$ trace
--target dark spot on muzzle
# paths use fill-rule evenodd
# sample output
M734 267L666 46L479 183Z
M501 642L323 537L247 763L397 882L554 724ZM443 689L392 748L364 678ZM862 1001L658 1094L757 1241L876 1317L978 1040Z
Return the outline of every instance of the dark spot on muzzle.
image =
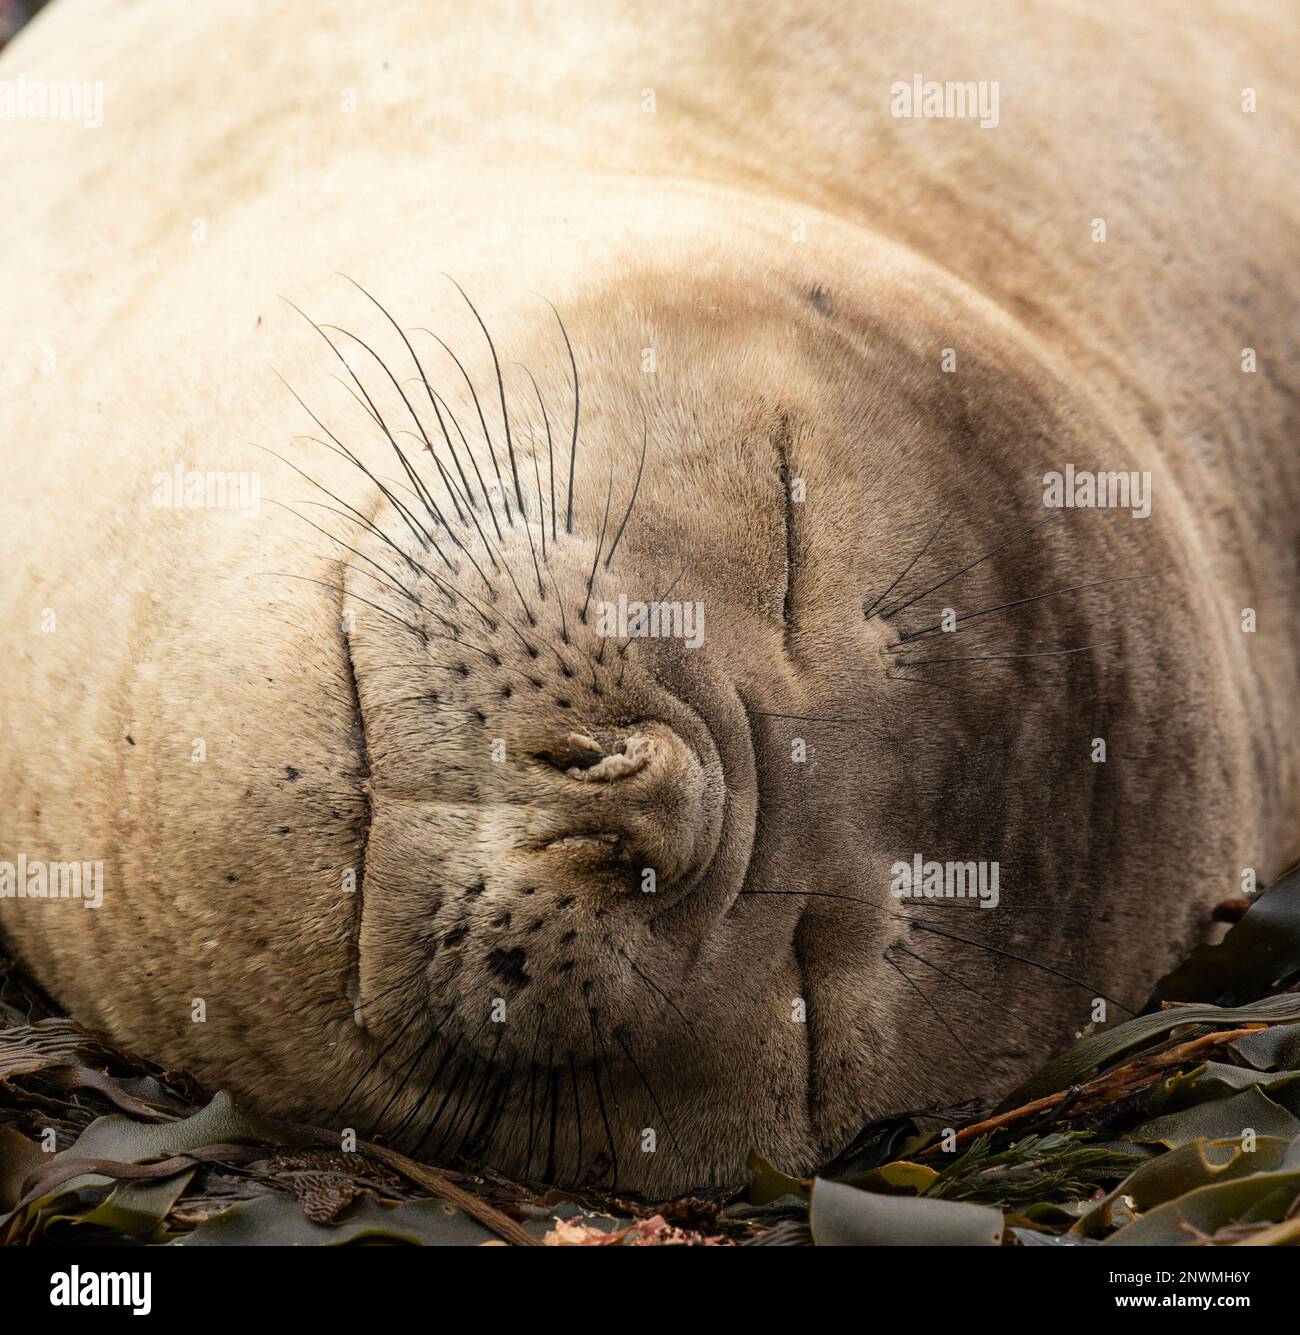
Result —
M527 957L524 949L517 947L510 950L494 950L487 957L486 963L489 969L500 979L515 986L525 986L530 980L530 976L523 970Z

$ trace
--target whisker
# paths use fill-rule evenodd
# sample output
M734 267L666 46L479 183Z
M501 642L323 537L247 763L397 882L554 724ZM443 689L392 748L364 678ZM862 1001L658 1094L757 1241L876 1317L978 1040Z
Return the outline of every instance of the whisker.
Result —
M472 495L469 484L452 441L447 431L435 397L421 362L406 333L384 305L357 281L346 274L339 274L347 281L351 283L378 308L400 336L416 366L452 458L462 481L467 501L472 509ZM457 500L431 442L425 437L425 441L435 462L444 474L444 481L456 507L459 518L464 518ZM417 417L417 424L424 436L423 428Z
M906 601L891 609L880 613L881 618L886 620L891 619L902 611L993 557L1005 549L1020 538L1034 531L1053 520L1062 517L1066 512L1061 510L1055 510L1046 517L1015 534L1004 543Z
M648 1094L657 1113L663 1121L671 1142L676 1151L680 1156L681 1152L680 1145L669 1121L654 1091L631 1052L623 1036L615 1031L613 1037L623 1051Z
M604 1044L600 1034L595 1011L588 1001L588 1011L592 1034L592 1052L593 1056L592 1075L599 1111L604 1128L611 1161L610 1192L616 1190L619 1173L617 1147L608 1115L600 1079L600 1070L606 1063Z
M953 619L953 625L997 612L1030 604L1050 598L1124 582L1129 582L1154 578L1149 573L1090 582L1003 603L958 616ZM907 643L920 637L943 629L943 622L901 635L898 645L888 646L890 652L896 652Z
M420 544L426 549L432 545L446 565L451 569L451 564L432 538L414 519L406 508L372 472L336 437L278 371L274 372L291 394L317 425L330 439L340 454L371 480L390 503L410 529ZM328 337L318 330L328 343Z
M485 417L473 383L460 359L445 341L430 329L417 327L413 332L421 332L429 335L441 346L459 369L469 391L476 410L500 488L508 522L512 525L509 504L495 451ZM491 497L484 484L480 472L479 479L485 501L499 540L504 539L491 502ZM471 463L474 458L471 451ZM477 464L474 470L478 473Z
M459 518L464 519L457 499L451 488L449 478L419 417L400 383L384 359L365 341L345 328L330 323L322 326L350 339L364 349L386 374L399 395L418 431L419 438L433 459L453 501ZM450 534L451 529L432 496L397 444L369 394L362 386L362 391L381 429L397 449L405 470L425 507ZM406 343L405 334L386 311L384 313ZM349 373L360 387L361 383L349 366Z
M267 572L273 577L295 579L316 584L322 587L331 589L346 597L350 597L370 607L414 634L424 643L431 634L422 627L397 616L381 606L347 590L344 586L286 572Z
M555 530L554 466L554 455L552 437L548 414L537 382L530 369L521 363L514 363L523 369L531 381L543 419L547 441L550 464L551 512L552 534ZM547 560L546 523L546 509L542 489L537 451L534 443L533 458L539 508L543 563ZM530 422L530 433L534 430Z
M801 721L832 722L842 723L853 722L874 722L878 720L863 716L818 715L779 712L754 709L746 706L746 712L756 716L786 719Z
M579 620L583 625L587 625L587 613L600 556L604 541L609 514L609 509L612 493L613 470L611 469L607 493L607 497L604 515L591 570L587 580L586 595L582 609L579 615Z
M946 663L984 661L1002 661L1048 657L1063 657L1085 652L1098 648L1110 647L1115 641L1109 642L1098 642L1069 649L1040 651L1018 652L982 655L966 655L921 659L898 659L899 665L908 666L929 665Z
M426 492L421 492L422 485L411 466L404 452L389 429L370 395L350 364L326 332L326 328L313 320L292 301L282 297L318 334L329 347L363 395L375 419L394 450L421 498L432 515L437 512ZM354 340L375 358L388 374L395 384L398 384L381 358L360 339L346 331L334 326L328 326ZM428 541L433 541L426 532L425 537ZM399 393L403 392L398 385Z
M893 912L862 897L819 891L740 890L737 896L768 896L808 898L829 898L857 904L871 911L884 914L892 919L906 923L911 927L955 940L992 954L1001 955L1062 979L1084 989L1120 1008L1130 1015L1136 1013L1122 1003L1102 992L1098 987L1054 967L1010 951L946 931L907 915Z
M882 952L880 957L883 961L897 972L931 1011L950 1035L959 1049L962 1047L961 1040L934 1003L916 983L895 961L890 958L887 952Z
M548 298L541 297L551 308L557 319L567 350L571 366L574 397L574 412L568 486L566 521L566 533L571 534L573 526L573 506L580 410L580 388L576 360L568 333L558 309Z
M638 977L651 989L662 998L677 1015L697 1045L703 1049L704 1045L689 1020L676 1004L668 993L662 989L646 974L639 967L628 953L620 948L619 952L624 958Z
M397 1033L356 1080L330 1115L327 1124L333 1125L336 1120L359 1088L377 1068L387 1054L400 1040L407 1030L420 1014L420 1010L415 1007ZM406 986L410 984L399 984L399 986Z
M577 1075L574 1057L572 1052L569 1057L569 1067L575 1112L576 1134L576 1164L573 1174L573 1180L576 1184L580 1179L583 1160L583 1122Z
M476 319L486 339L493 362L497 381L507 447L518 505L522 520L527 519L522 490L520 485L513 441L510 428L504 384L500 363L495 346L487 327L474 304L457 281L449 275L443 274L458 290Z
M424 1092L419 1099L398 1122L388 1136L390 1143L397 1143L409 1124L417 1117L427 1101L437 1088L437 1083L443 1072L451 1062L459 1046L459 1039L453 1039L425 1086ZM436 1027L433 1037L441 1030L455 1009L454 1001Z
M648 443L648 426L645 422L643 417L643 445L633 490L625 513L611 544L603 566L608 569L610 564L633 510L638 494L645 462Z
M930 535L926 542L888 588L864 610L864 620L870 620L878 607L885 602L899 584L928 550L944 527L956 507L955 502Z
M1089 983L1053 967L1003 949L972 940L905 916L898 915L914 928L959 941L990 953L1013 959L1060 978L1074 985L1085 989L1131 1015L1136 1014L1133 1010Z
M900 943L894 943L892 949L907 955L934 970L987 1003L1002 1011L1022 1025L1036 1038L1043 1038L1043 1030L1032 1025L1012 1009L985 994L956 975L935 964L927 958L921 956Z

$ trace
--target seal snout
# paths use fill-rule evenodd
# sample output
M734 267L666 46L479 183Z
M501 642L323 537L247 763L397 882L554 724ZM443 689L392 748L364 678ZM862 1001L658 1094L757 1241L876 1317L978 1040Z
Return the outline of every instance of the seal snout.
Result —
M674 731L658 722L634 725L615 733L594 736L584 732L567 732L555 749L539 756L557 776L546 795L552 821L561 824L563 832L545 840L541 851L547 854L581 853L632 867L642 889L658 889L683 878L692 868L707 833L705 770L694 750Z

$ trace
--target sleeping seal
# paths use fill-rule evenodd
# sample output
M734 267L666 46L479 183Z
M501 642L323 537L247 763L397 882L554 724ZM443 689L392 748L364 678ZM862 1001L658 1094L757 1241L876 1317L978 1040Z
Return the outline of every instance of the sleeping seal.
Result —
M52 113L3 125L4 445L0 925L9 947L77 1018L272 1113L374 1134L425 1157L479 1156L509 1174L659 1192L736 1179L751 1148L797 1172L836 1152L870 1116L1001 1090L1084 1026L1121 1021L1244 880L1272 878L1300 853L1297 723L1296 96L1285 67L1295 16L1238 8L896 4L347 6L99 7L60 0L0 58L0 84L102 89L102 126Z

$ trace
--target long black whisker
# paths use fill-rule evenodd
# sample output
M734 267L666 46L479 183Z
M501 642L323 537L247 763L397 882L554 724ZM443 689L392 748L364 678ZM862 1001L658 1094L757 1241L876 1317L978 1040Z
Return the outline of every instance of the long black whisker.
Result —
M312 327L329 347L351 378L369 406L374 417L393 448L414 486L420 493L422 485L410 464L405 454L387 426L383 418L364 385L340 350L326 332L324 327L317 323L288 298L281 298ZM369 352L388 371L386 364L359 338L335 326L330 326L359 344ZM426 493L422 493L421 498L432 515L438 513ZM438 514L444 528L448 527ZM430 535L424 534L427 540L432 541Z
M897 972L931 1011L950 1035L959 1049L962 1045L957 1035L937 1007L925 993L886 952L882 952L880 957L883 961Z
M902 611L995 556L1019 539L1067 513L1061 510L1056 510L1047 516L1015 534L997 547L899 605L880 613L881 618L885 620L891 619Z
M467 501L472 509L472 495L468 481L454 446L444 424L436 399L421 362L405 331L386 308L365 288L348 274L340 274L377 307L401 337L416 366L454 463L462 481ZM425 434L417 417L417 423L433 458L444 476L444 482L456 506L458 517L463 519L458 502L430 441Z
M432 580L437 580L436 576L399 547L396 542L367 516L331 491L291 461L266 446L255 446L272 455L301 476L323 493L335 501L378 538L388 544L410 568L424 574ZM314 437L303 437L330 449L334 448ZM333 510L321 502L303 501L299 503L314 505ZM342 511L334 511L346 518Z
M487 585L487 578L475 560L473 555L452 528L385 422L375 409L375 418L397 454L418 499L475 568ZM451 485L451 481L406 394L388 366L369 344L347 330L335 325L326 325L321 328L330 329L353 340L375 359L392 382L411 416L419 428L420 438L436 464L462 522L464 517ZM362 386L362 392L374 407L369 395ZM349 370L360 387L362 382Z
M1153 578L1148 573L1091 582L1002 603L958 616L953 619L954 625L993 613L1038 602L1046 599L1114 584ZM898 644L889 646L890 652L896 652L909 642L944 628L940 621L931 626L901 635Z
M919 550L886 590L864 610L864 620L870 620L875 611L890 595L932 545L956 507L955 502L930 535L923 547Z
M619 1172L617 1148L606 1106L600 1079L600 1071L606 1064L604 1044L600 1034L595 1011L588 1001L588 1011L592 1034L592 1050L593 1056L592 1075L599 1111L604 1128L611 1159L610 1192L616 1191Z
M650 988L661 997L678 1016L694 1041L703 1049L703 1043L689 1020L672 999L670 995L662 989L647 975L643 972L628 953L620 949L620 951L636 975Z
M550 1073L550 1111L547 1162L544 1175L547 1181L552 1182L556 1180L556 1151L558 1108L558 1088L560 1073L554 1065L554 1044L549 1042L547 1068Z
M435 464L456 510L457 516L462 522L464 517L447 473L421 420L407 396L403 387L385 360L366 342L346 329L336 325L328 324L323 326L351 339L364 349L383 370L398 393L418 431L419 437ZM375 304L397 331L411 355L416 356L403 330L381 304L354 280L340 274ZM423 501L449 532L449 527L423 483L415 481L417 476L412 469L408 469ZM382 429L388 431L376 408L376 417Z
M505 436L517 501L522 519L527 519L522 490L520 485L514 447L510 428L504 384L500 363L495 346L487 327L477 309L459 283L449 275L443 274L455 286L469 307L485 336L494 365L498 386Z
M608 569L633 510L638 494L645 462L648 443L648 425L643 421L643 445L633 490L625 513L612 541L604 563L605 568Z
M543 297L555 315L563 337L570 361L573 381L574 401L574 412L568 486L566 518L566 533L571 534L573 527L574 486L576 470L576 457L579 429L580 405L580 391L578 371L572 345L563 320L553 302Z
M746 707L746 712L756 716L805 721L846 723L851 722L874 722L878 720L865 716L813 715L760 710Z
M286 572L268 572L274 577L295 579L316 584L333 590L344 596L349 597L370 607L416 635L424 643L431 634L424 628L397 616L381 606L348 590L344 586Z
M674 1149L681 1155L681 1149L679 1143L670 1123L655 1093L635 1059L622 1035L616 1032L612 1035L623 1051L648 1094L655 1109L663 1121Z
M1049 657L1062 657L1089 651L1096 648L1107 647L1115 642L1098 642L1069 649L980 655L966 655L920 659L897 659L901 666L910 666L979 661L1001 661Z
M1058 977L1090 992L1131 1015L1136 1013L1115 999L1110 997L1093 985L1055 968L1012 952L967 938L902 915L896 915L917 929L953 939L997 955L1013 959Z
M538 402L542 412L548 447L551 523L552 542L556 540L556 515L554 450L549 416L538 383L528 368L524 367L532 382Z
M368 571L355 570L355 574L367 576L391 592L400 593L422 610L429 611L414 592L409 589L394 575L384 567L335 535L300 514L290 506L273 498L267 498L271 504L275 505L293 515L361 560L366 562L387 577L387 581L379 579Z
M380 1052L356 1080L327 1119L327 1125L333 1125L337 1118L360 1087L377 1068L387 1054L400 1040L407 1030L421 1014L419 1008L413 1008L407 1019L396 1034ZM409 986L408 982L398 986Z
M900 943L894 943L890 948L907 955L934 970L987 1003L1002 1011L1022 1025L1036 1038L1042 1038L1042 1030L1032 1025L1015 1011L971 985L963 979L935 964L927 958L921 956Z
M541 481L538 454L535 444L535 430L530 420L530 439L534 446L532 451L539 509L543 564L547 558L546 519L546 510ZM552 529L555 525L554 506L554 459L549 420L537 382L530 369L521 363L514 363L523 369L532 383L543 416L550 460L551 478Z
M419 525L398 498L352 453L311 409L292 386L276 371L275 373L291 394L317 425L330 439L341 455L372 481L379 490L390 502L421 545L427 549L431 544L448 567L452 568L450 563L430 535ZM318 329L325 341L329 343L328 337Z
M591 571L588 577L586 588L586 595L582 609L579 616L579 620L583 625L587 625L587 612L607 527L612 490L613 472L611 468L607 492L607 497L603 520L596 548Z
M504 490L504 485L488 426L475 387L464 366L449 345L433 331L422 327L417 327L413 332L423 332L435 339L456 365L465 381L475 407L502 494L508 520L512 525L508 497ZM502 533L493 508L490 495L484 486L480 473L479 478L485 501L499 540L503 538Z
M570 1052L569 1061L569 1068L575 1113L576 1135L576 1163L572 1179L575 1183L580 1181L583 1159L583 1123L579 1089L574 1056Z

